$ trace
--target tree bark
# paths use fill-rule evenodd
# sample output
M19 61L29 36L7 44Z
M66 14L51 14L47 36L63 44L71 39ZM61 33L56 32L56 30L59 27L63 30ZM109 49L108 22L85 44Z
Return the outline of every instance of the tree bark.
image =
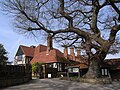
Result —
M90 62L89 65L88 71L84 77L87 78L92 79L101 78L101 73L100 68L104 62L104 60L110 47L110 44L109 43L105 44L102 48L102 50L90 57L88 61ZM105 46L106 46L106 47L105 48Z
M90 60L89 58L90 63L89 66L88 71L83 77L90 79L100 78L101 77L100 68L100 63L101 65L99 58L98 57L100 56L97 55L95 56L93 56Z

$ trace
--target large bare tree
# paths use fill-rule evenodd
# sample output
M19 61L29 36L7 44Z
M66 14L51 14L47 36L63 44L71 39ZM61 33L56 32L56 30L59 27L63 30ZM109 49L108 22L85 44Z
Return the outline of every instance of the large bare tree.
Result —
M117 33L120 29L120 0L2 0L1 3L2 9L10 15L12 15L15 20L14 19L14 24L17 30L18 30L23 33L33 32L31 34L35 35L39 32L43 33L48 33L52 35L52 37L57 38L55 39L59 41L62 40L69 40L71 41L68 46L77 44L79 46L81 45L86 52L88 56L89 65L89 69L86 75L86 78L98 78L101 76L100 71L100 66L110 49L110 48L115 42L117 35Z

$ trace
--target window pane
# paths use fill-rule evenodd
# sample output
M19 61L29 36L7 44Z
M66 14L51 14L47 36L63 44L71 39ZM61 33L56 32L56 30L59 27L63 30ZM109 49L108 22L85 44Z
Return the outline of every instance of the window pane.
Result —
M57 68L57 64L55 63L53 63L53 68Z
M104 75L104 69L102 69L102 75Z
M107 70L106 68L105 71L105 75L108 75Z
M23 58L23 56L21 54L19 57L18 55L18 60L22 60Z

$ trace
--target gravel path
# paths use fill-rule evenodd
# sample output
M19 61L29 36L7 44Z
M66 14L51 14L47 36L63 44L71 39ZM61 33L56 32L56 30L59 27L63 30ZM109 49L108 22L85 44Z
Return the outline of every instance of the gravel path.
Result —
M111 84L103 84L105 85L97 84L92 84L86 83L76 82L63 80L55 79L35 79L33 80L32 80L28 83L16 86L14 86L3 89L1 90L120 90L120 82L114 82Z

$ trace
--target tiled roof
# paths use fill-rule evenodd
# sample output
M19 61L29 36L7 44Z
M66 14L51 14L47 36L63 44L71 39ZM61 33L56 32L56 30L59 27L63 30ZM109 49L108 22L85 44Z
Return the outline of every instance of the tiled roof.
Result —
M47 46L41 45L41 44L37 46L36 46L34 54L34 56L38 55L39 53L47 50Z
M34 56L34 52L35 48L31 47L27 47L27 46L20 45L20 47L25 55L28 56L33 57Z
M81 63L87 63L87 59L84 57L80 55L78 56L76 56L76 61L77 61Z
M41 52L34 56L34 57L31 61L31 63L37 62L44 63L59 62L64 62L63 58L64 58L63 54L57 49L53 49L52 51L51 49L49 53L48 53L45 51Z
M68 56L70 60L68 60L65 58L63 53L57 49L53 48L53 49L48 52L50 53L47 53L47 46L41 45L39 45L35 47L29 47L21 45L20 46L20 47L25 55L28 56L34 57L33 58L30 63L38 62L43 63L59 62L64 62L69 63L75 65L82 63L80 62L85 60L84 59L83 57L77 57L76 55L76 60L72 60L72 56L70 55L68 55Z

